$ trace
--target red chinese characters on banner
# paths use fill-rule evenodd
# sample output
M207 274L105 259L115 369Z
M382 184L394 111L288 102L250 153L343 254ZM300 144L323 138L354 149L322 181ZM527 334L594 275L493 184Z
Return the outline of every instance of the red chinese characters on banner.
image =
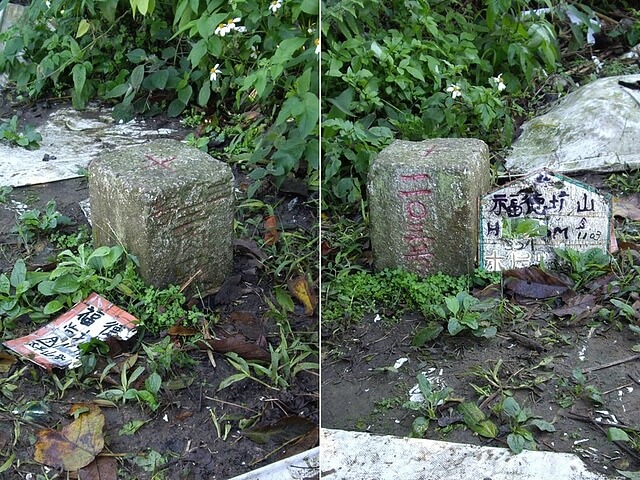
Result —
M418 173L406 175L400 175L402 186L399 192L404 201L403 206L406 223L406 231L403 238L406 247L404 255L407 264L421 274L427 274L430 269L433 256L432 249L433 239L425 235L425 227L429 219L428 203L425 197L431 194L431 190L424 185L430 180L429 174Z

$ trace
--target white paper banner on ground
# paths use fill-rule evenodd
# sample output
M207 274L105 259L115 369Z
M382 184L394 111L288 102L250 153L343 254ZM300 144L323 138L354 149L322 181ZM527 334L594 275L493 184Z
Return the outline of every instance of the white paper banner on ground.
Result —
M521 268L536 264L547 263L555 258L554 248L571 248L582 252L595 247L608 252L616 241L612 234L611 217L611 195L600 193L592 187L545 169L513 182L484 196L480 203L479 261L481 267L488 271L499 271L514 268Z
M28 335L2 343L7 347L22 355L37 364L48 369L55 368L75 368L80 366L80 354L79 345L87 342L94 338L104 340L110 337L116 337L121 340L127 340L136 334L136 325L138 321L135 317L110 302L96 293L92 293L87 299L75 305L72 309L38 330Z

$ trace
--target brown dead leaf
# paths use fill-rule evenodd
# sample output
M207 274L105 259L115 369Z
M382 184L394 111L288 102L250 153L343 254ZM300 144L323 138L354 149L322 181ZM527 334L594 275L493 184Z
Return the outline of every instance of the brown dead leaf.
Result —
M259 247L256 242L252 239L235 239L234 242L234 247L241 249L243 249L257 258L263 260L267 259L268 257Z
M7 373L10 369L17 361L16 357L4 351L0 351L0 373Z
M181 325L174 325L168 329L167 333L171 336L192 336L200 333L198 329L183 326Z
M264 240L266 245L274 245L278 241L279 237L279 233L277 227L277 219L274 215L270 215L265 218L264 223L265 232L264 236Z
M577 322L581 320L586 316L591 316L595 312L596 304L596 295L587 294L585 295L577 295L567 300L566 304L563 306L552 310L553 314L559 317L569 316L573 317L574 322Z
M312 315L317 304L317 299L314 291L310 287L307 280L304 276L299 276L289 281L288 286L291 293L293 295L305 306L305 315L310 316Z
M505 288L523 297L539 299L559 296L571 288L566 281L548 272L545 272L536 266L524 268L507 270L503 272L503 276Z
M244 359L253 360L270 361L270 355L268 351L257 344L249 341L242 334L238 334L227 337L201 340L197 342L198 347L202 349L206 349L221 353L235 352Z
M613 200L612 211L613 215L634 221L640 220L640 199L636 196L630 196L628 197L614 197Z
M94 461L79 471L79 480L118 480L117 472L118 466L116 458L112 457L97 457Z
M230 313L229 320L239 332L251 340L255 341L264 336L265 332L264 327L264 323L259 319L256 316L253 312L245 311L234 311Z
M81 409L88 409L86 413L80 413L78 417L59 431L51 429L45 429L37 432L37 441L35 446L34 459L38 462L56 468L61 468L67 471L76 471L90 464L104 447L104 436L103 431L105 419L100 409L94 405L80 405L73 411L77 412Z
M304 417L292 415L281 418L275 422L252 427L241 431L242 435L259 444L265 444L271 442L282 444L287 443L293 439L301 437L305 435L316 427L316 423Z
M300 453L305 452L318 445L319 437L319 430L317 426L297 439L295 443L280 451L277 457L277 460L281 460Z

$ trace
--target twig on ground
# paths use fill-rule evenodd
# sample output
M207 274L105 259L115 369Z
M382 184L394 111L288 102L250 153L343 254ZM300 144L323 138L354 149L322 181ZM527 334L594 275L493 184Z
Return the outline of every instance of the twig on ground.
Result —
M624 359L618 360L605 364L598 366L591 367L583 370L583 373L589 373L625 363L640 359L640 353L639 355L635 355Z

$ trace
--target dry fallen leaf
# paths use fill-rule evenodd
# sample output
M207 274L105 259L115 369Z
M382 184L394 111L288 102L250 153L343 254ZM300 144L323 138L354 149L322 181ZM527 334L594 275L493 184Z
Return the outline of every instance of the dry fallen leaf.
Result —
M503 276L505 288L523 297L540 299L559 296L571 288L564 280L557 277L536 267L528 267L524 268L507 270L503 272Z
M636 221L640 220L640 209L638 204L640 199L636 196L632 196L628 197L614 197L612 212L614 216L625 218L629 220Z
M103 431L105 419L100 409L94 405L80 405L77 409L87 409L87 412L79 414L78 418L60 430L46 429L37 432L37 441L35 446L34 459L38 462L56 468L61 468L67 471L76 471L90 464L102 450L104 446L104 436Z
M282 444L287 443L293 439L302 437L315 428L316 424L307 418L294 415L281 418L275 422L251 427L240 432L244 436L259 444L264 444L271 442Z
M289 281L288 285L290 292L305 306L305 315L309 316L312 315L317 303L316 295L310 287L305 277L299 276Z
M209 349L213 351L221 353L234 352L243 358L249 360L253 360L270 361L270 355L268 351L256 343L249 341L241 333L227 337L201 340L197 342L198 347L202 349Z
M78 480L118 480L117 472L118 466L117 460L113 457L97 457L95 460L85 467L80 470Z
M264 223L265 232L264 236L264 240L266 245L274 245L278 241L279 237L279 233L277 229L277 220L274 215L270 215L265 218Z
M17 361L16 357L4 351L0 351L0 373L7 373L10 369Z

